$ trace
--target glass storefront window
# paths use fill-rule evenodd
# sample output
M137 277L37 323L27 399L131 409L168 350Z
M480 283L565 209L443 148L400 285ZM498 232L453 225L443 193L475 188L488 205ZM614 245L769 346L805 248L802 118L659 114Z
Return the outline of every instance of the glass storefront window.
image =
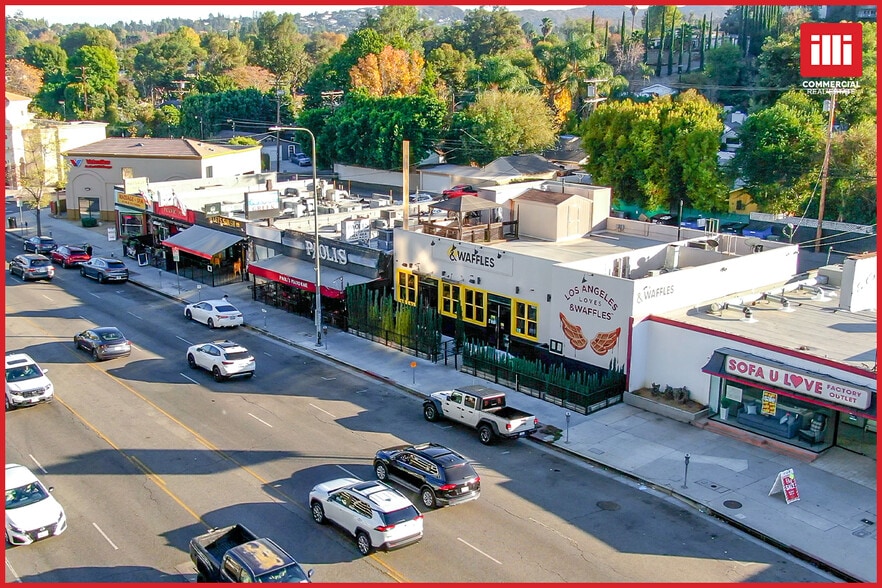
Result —
M729 425L819 453L831 446L833 442L837 412L830 409L812 404L793 397L782 395L756 388L724 382L720 402L720 410L715 418L723 421Z

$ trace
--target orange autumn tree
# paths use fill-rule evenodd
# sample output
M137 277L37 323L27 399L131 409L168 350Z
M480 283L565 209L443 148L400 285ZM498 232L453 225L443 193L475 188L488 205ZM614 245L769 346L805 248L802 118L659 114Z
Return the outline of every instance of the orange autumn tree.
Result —
M387 45L379 54L371 53L359 59L349 72L353 89L360 88L366 90L369 95L375 97L401 97L415 95L423 81L425 60L415 51L409 52L397 49Z

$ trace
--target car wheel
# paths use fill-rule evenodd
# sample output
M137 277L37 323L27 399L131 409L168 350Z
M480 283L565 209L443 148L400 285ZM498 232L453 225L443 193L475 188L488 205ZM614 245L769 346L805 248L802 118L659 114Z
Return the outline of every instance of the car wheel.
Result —
M214 377L215 381L219 382L223 380L224 378L219 369L217 366L213 366L212 373Z
M104 284L106 281L105 276L102 274L98 274L98 281L100 284Z
M311 511L313 519L317 524L325 524L325 516L322 505L316 501L311 504Z
M435 494L431 488L425 487L420 491L421 500L424 505L429 508L435 508L436 504Z
M71 267L68 263L63 260L62 260L61 264L63 269L68 269Z
M190 320L193 320L192 313L188 308L185 312L185 317Z
M207 324L209 328L213 329L216 327L212 318L209 318L207 322Z
M437 410L434 404L429 403L424 406L424 418L428 421L433 422L438 420Z
M362 531L358 531L356 535L356 545L358 550L363 556L367 556L371 553L372 549L370 538L366 532Z
M494 437L493 432L489 425L484 424L480 426L478 430L479 434L479 438L482 444L487 445L492 444Z
M85 271L81 266L80 271L80 275L84 277L86 276L86 272Z
M188 354L187 360L188 364L191 369L195 369L198 367L194 357L193 354Z
M12 410L13 406L10 401L8 396L5 396L5 410L7 411Z
M385 465L381 462L375 462L375 471L376 475L379 480L383 481L387 480L388 476L388 471Z
M92 356L95 361L100 361L100 359L101 359L98 351L97 348L93 348L92 351Z

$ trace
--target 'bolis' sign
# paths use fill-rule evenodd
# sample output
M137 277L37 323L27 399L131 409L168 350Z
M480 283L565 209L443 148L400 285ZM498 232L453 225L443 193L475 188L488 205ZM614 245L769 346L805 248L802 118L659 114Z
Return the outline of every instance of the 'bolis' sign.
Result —
M769 366L746 359L728 355L725 362L725 369L726 373L752 380L769 384L776 387L816 397L840 404L863 410L869 407L871 400L871 393L867 390L861 389L844 382L832 381L790 371L782 368Z

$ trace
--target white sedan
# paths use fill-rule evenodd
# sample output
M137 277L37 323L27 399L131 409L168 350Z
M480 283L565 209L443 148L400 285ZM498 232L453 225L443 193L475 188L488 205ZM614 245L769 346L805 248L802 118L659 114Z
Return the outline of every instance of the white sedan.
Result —
M6 500L5 505L5 530L7 543L11 545L25 545L41 539L59 535L67 528L66 516L62 507L50 493L54 488L46 488L27 467L16 464L6 464L5 477Z
M187 351L187 361L191 369L202 368L212 373L215 380L219 382L237 375L242 375L248 378L254 376L255 362L253 355L244 347L230 340L222 340L190 346Z
M186 318L206 324L211 328L240 326L244 324L244 318L242 313L234 306L224 299L218 300L207 300L187 305L184 310L184 314Z

